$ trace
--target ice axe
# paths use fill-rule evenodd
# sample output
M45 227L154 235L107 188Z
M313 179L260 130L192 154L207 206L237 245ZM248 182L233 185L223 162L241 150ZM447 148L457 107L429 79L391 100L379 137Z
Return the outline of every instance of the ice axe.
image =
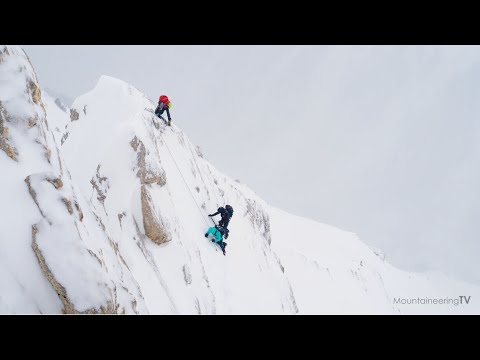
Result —
M218 226L214 219L210 216L209 216L212 221L214 224L217 229L217 227Z

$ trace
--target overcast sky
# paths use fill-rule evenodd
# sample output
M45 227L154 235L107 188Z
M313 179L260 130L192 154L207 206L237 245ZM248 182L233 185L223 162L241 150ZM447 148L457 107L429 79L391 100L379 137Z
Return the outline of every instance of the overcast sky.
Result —
M367 243L383 250L393 265L408 270L440 270L448 275L480 283L478 225L480 218L480 168L480 47L440 46L24 46L36 70L41 85L72 99L90 90L102 74L119 78L135 86L155 101L160 94L167 94L173 103L172 118L204 152L208 160L226 174L247 184L268 202L287 211L355 232Z

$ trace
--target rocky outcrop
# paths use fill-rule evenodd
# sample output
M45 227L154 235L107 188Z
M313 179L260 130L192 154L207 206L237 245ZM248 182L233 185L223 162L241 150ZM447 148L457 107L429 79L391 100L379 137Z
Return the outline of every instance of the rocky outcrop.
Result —
M143 219L143 223L145 231L146 236L152 240L155 243L159 245L171 240L169 234L165 227L164 223L160 217L156 212L153 205L151 197L145 185L141 185L141 203Z
M73 208L72 203L69 199L65 198L63 198L62 201L65 205L70 215L74 214L73 213Z
M18 157L18 153L16 149L9 145L6 138L0 137L0 149L4 151L7 155L9 157L13 160L18 162L17 155Z
M81 209L81 208L78 203L76 199L74 202L75 208L76 208L79 215L79 221L82 222L84 217L84 215Z
M144 229L147 237L157 244L162 244L170 240L169 234L161 217L155 210L148 188L153 184L159 185L161 187L166 184L166 176L164 171L157 164L156 159L148 159L148 154L146 149L144 143L135 136L131 141L130 144L132 148L137 154L137 162L136 166L137 170L136 175L140 180L141 186L141 203Z
M23 208L6 217L7 234L26 235L21 254L34 252L31 266L22 263L7 274L12 284L19 278L15 271L21 271L23 280L20 287L8 289L10 293L0 303L0 311L11 310L15 312L62 312L66 314L104 314L148 312L139 285L131 273L118 245L109 232L95 214L101 211L79 193L71 176L60 143L66 140L69 132L62 134L62 127L68 123L68 115L60 113L52 106L53 100L43 94L29 60L21 48L0 46L0 72L5 75L0 82L0 152L0 160L9 177L7 183L24 183L24 192L18 196ZM109 189L109 181L100 171L100 165L92 180L98 197L103 201ZM72 121L79 119L79 113L87 114L87 107L83 105L70 113ZM23 304L14 304L22 296L32 298L32 305L26 309ZM18 171L6 171L11 160L19 162ZM9 250L8 242L0 241L1 250ZM12 204L4 203L3 211L7 213ZM145 175L145 182L150 183L153 177ZM39 282L38 274L48 280ZM48 119L45 110L53 110ZM26 216L19 216L24 208ZM152 206L152 215L157 217ZM54 101L61 108L60 101ZM18 251L11 256L20 255ZM158 234L157 241L162 241ZM158 183L159 177L153 180Z
M57 177L47 176L45 179L53 185L57 190L62 188L63 187L63 183L61 179L62 178Z
M32 226L32 248L40 266L42 272L54 289L63 305L63 314L113 314L117 313L119 306L116 302L116 294L111 294L110 299L106 299L105 303L101 306L97 308L93 307L81 311L75 308L73 301L69 298L68 293L64 285L56 278L45 257L41 250L38 239L41 228L45 233L41 242L45 246L55 246L49 243L49 234L59 226L59 218L57 218L60 213L55 207L55 201L58 201L58 195L61 195L60 199L69 214L74 215L76 209L78 213L78 221L83 221L83 214L77 200L70 200L71 196L64 196L69 192L61 189L64 187L63 181L52 173L40 173L27 176L25 180L27 184L30 195L37 206L44 220ZM47 182L53 186L50 191L41 184ZM92 256L98 259L95 253L94 253L86 247L86 251ZM77 218L75 216L73 226L78 226L76 222ZM81 234L78 232L78 239L81 240ZM103 267L101 261L99 265Z
M26 177L25 180L26 183L30 194L42 216L43 217L51 224L51 221L47 219L47 218L40 205L37 196L37 192L36 192L32 183L32 176L34 175L30 175Z
M25 87L25 91L21 94L14 87L11 93L7 92L2 98L0 102L0 149L6 153L13 161L18 161L19 154L17 149L11 143L11 139L9 139L9 128L8 123L12 126L25 126L32 128L42 121L48 129L48 125L45 118L45 108L41 96L41 91L37 81L37 78L29 59L23 51L14 48L4 47L0 52L0 64L11 60L10 66L17 66L17 71L14 76L15 80L9 79L13 84L17 79ZM29 111L23 112L25 108L29 108ZM14 113L9 113L9 111L14 111ZM16 97L15 92L18 92ZM39 129L40 133L43 130ZM41 144L45 147L47 145Z
M52 286L56 292L64 307L62 312L65 314L72 314L76 313L75 309L72 303L68 297L65 288L58 282L46 263L44 256L40 250L36 241L36 237L38 233L38 229L37 225L32 225L32 247L41 269L44 275Z
M147 152L143 142L136 137L130 142L132 148L137 152L137 176L140 180L142 185L149 184L157 184L160 186L164 186L166 183L166 176L165 171L158 166L155 161L147 161Z
M70 117L71 121L74 121L79 120L79 113L74 109L70 109Z
M97 194L97 200L102 204L104 204L109 187L108 181L107 177L101 175L100 172L101 165L100 164L97 166L97 170L95 176L90 181L90 182L92 186L95 190Z
M130 144L134 151L136 152L140 143L140 141L136 136L131 140Z
M41 97L41 91L39 87L35 82L31 80L28 85L28 86L32 100L35 104L43 106L42 104Z
M0 101L0 150L4 151L13 161L18 161L17 157L18 153L16 149L9 144L8 139L8 129L7 124L8 118L7 113Z
M37 235L39 232L37 225L32 225L32 248L40 266L42 272L54 289L63 305L62 313L67 314L117 314L118 312L119 304L115 304L114 300L110 300L104 305L99 308L92 308L82 311L77 310L69 297L65 288L55 277L49 268L36 240ZM125 313L125 309L123 309L121 313Z

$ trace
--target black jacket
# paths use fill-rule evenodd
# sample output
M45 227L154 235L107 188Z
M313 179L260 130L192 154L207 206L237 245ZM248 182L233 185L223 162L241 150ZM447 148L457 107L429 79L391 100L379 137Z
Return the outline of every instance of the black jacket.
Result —
M215 216L221 214L222 219L229 219L230 217L230 215L226 209L222 207L220 207L216 213L209 215L211 216Z
M163 102L159 101L159 102L156 109L155 108L155 113L159 118L162 114L166 109L168 120L171 120L171 118L168 106L165 106Z

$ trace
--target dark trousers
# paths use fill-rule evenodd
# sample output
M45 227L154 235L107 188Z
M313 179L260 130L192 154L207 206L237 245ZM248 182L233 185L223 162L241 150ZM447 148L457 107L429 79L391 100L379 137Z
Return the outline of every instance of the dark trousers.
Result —
M226 242L225 244L223 240L218 243L218 244L221 248L224 253L225 251Z
M171 119L168 107L163 107L165 108L159 109L157 108L155 112L155 113L158 117L162 117L161 116L166 109L168 120L171 121Z
M219 222L219 226L226 227L228 227L229 221L229 219L227 218L222 218Z

